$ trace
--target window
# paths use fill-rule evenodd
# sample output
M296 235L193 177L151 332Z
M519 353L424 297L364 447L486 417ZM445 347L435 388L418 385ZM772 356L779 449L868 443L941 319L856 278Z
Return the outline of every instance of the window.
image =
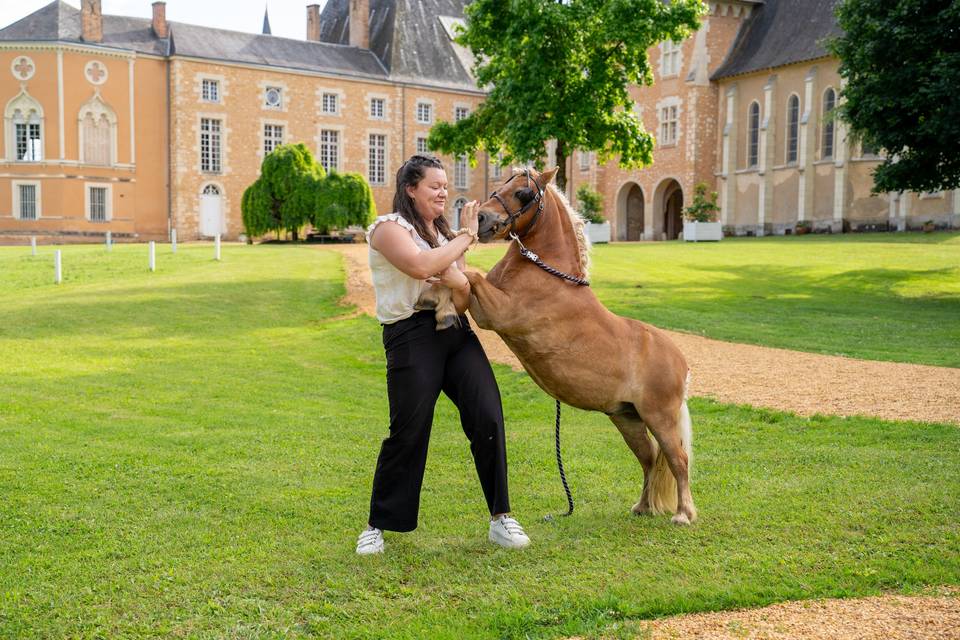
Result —
M861 142L861 156L879 156L877 148L865 142Z
M468 162L466 154L456 157L454 168L454 186L458 189L466 189L468 184Z
M15 189L16 201L14 209L16 217L22 220L36 220L39 216L39 184L35 183L29 184L15 183Z
M661 76L665 77L674 76L679 74L681 47L670 40L665 40L661 45Z
M339 132L335 130L321 130L320 135L320 147L319 160L321 164L327 172L338 170L339 152Z
M221 150L222 146L221 133L221 120L217 119L202 118L200 129L200 157L201 171L209 173L220 173L221 169Z
M670 105L661 108L660 113L660 146L677 144L678 105Z
M798 137L799 115L799 97L792 94L788 101L787 114L787 130L786 141L787 145L786 160L787 163L796 163L798 158Z
M429 153L429 148L427 142L427 138L422 136L416 138L416 152L419 154L425 154Z
M269 108L278 109L282 108L282 89L277 87L267 87L265 90L265 100L264 105Z
M202 191L202 195L208 195L219 196L221 192L217 185L213 184L207 184Z
M455 229L459 229L461 227L460 216L463 208L467 202L467 198L460 197L454 202L453 211L453 218L454 216L453 224Z
M835 92L832 88L828 88L824 94L823 101L823 131L821 152L821 159L827 159L832 158L834 153L834 122L832 113L836 105L836 96Z
M112 129L111 124L106 114L95 117L93 113L88 112L83 119L83 163L97 165L111 165Z
M417 104L417 122L421 124L431 124L433 120L432 104L421 102Z
M218 103L220 102L219 81L211 79L202 79L202 100L206 102Z
M16 161L35 162L43 161L41 132L39 120L35 115L31 115L31 119L27 120L22 117L14 120L15 132L16 156Z
M88 217L91 222L104 222L108 220L108 189L105 187L96 187L92 186L87 189L88 195Z
M385 185L386 141L386 135L382 134L370 134L369 139L369 172L368 179L371 184L380 185Z
M586 151L579 151L580 157L580 170L585 171L589 170L591 165L591 160L590 153Z
M383 119L385 111L385 99L381 98L371 98L370 103L370 118Z
M747 164L749 168L756 167L758 163L759 155L759 128L760 110L758 102L752 102L749 108L748 123L748 153Z
M498 153L496 158L491 159L492 170L491 171L491 177L496 180L499 180L502 176L502 153Z
M469 115L469 108L460 106L455 108L454 117L454 121L458 122L468 117Z
M265 124L263 137L264 141L264 156L265 156L272 152L275 148L283 144L283 125L273 124Z
M322 96L322 113L327 114L339 114L339 98L338 94L325 92Z

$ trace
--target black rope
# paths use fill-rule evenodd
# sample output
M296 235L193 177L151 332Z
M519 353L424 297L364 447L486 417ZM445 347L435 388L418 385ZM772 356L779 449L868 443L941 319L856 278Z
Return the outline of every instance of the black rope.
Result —
M561 456L560 435L560 420L561 404L559 400L556 400L556 424L555 433L556 455L557 462L560 476L567 500L568 506L568 511L560 516L564 517L569 516L574 512L574 503L571 491L567 482ZM545 519L552 520L552 517L548 515Z

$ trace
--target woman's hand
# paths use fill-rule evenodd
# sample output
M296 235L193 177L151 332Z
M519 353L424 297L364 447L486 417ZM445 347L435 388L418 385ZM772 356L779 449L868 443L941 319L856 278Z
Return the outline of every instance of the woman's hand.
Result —
M469 286L469 282L464 274L454 263L449 266L446 270L426 281L432 284L438 284L453 289L464 289Z
M469 229L474 232L478 232L478 216L479 202L474 200L463 205L460 214L460 219L461 227Z

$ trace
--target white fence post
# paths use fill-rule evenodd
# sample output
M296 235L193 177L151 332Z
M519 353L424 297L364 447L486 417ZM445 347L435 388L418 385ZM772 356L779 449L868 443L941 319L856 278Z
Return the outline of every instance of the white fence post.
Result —
M36 236L31 236L31 253L32 257L37 255L37 251Z
M55 284L62 284L62 265L61 250L55 250Z
M106 250L109 251L112 249L112 232L108 230L106 233L106 237L105 241L106 245Z
M155 270L155 262L156 264L155 255L155 241L149 241L149 270L153 273Z
M215 260L220 261L221 259L221 234L218 233L215 237Z
M177 248L177 233L176 229L171 229L171 245L172 253L176 254Z

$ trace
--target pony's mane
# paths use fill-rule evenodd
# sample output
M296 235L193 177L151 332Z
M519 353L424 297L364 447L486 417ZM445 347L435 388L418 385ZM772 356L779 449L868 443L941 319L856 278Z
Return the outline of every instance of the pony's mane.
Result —
M547 189L554 195L558 202L562 211L566 213L573 227L577 241L579 255L580 269L584 279L589 279L590 257L590 252L591 246L589 240L584 232L585 221L579 213L574 210L564 193L560 191L552 182L547 185Z

